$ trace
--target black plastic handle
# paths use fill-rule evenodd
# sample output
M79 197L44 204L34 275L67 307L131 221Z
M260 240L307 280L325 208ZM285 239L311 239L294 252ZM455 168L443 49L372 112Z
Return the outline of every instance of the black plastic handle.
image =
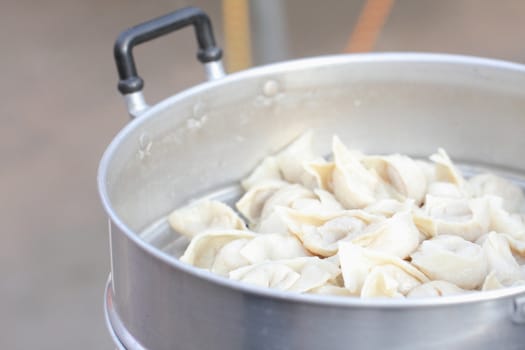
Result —
M120 79L118 86L119 91L123 94L127 94L143 90L144 82L137 72L132 50L136 46L140 44L154 39L190 25L194 26L199 48L197 56L200 62L205 63L213 61L220 60L222 56L222 50L216 46L211 23L209 17L201 9L193 7L187 7L166 15L143 23L126 30L120 34L115 43L114 48L114 55Z

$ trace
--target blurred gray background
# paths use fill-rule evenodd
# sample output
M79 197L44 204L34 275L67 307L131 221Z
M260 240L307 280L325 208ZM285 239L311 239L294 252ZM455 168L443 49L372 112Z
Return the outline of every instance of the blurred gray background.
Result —
M117 33L129 26L187 5L196 5L206 10L212 18L219 43L224 43L221 1L146 0L53 0L39 1L19 0L2 3L0 15L0 78L0 161L0 240L0 349L111 349L112 345L105 329L102 306L104 285L109 271L106 218L98 200L96 174L98 162L105 147L128 119L123 102L116 90L117 78L112 56L112 45ZM525 32L525 0L397 0L373 51L427 51L469 54L525 62L525 45L522 39ZM273 19L257 19L261 0L252 0L252 18L254 63L259 64L271 60L339 53L343 52L364 0L337 1L291 0L281 1L284 33L275 43L287 46L275 52L263 52L268 45L264 24ZM196 46L191 29L139 47L136 56L140 72L146 82L145 92L149 102L155 102L203 80L204 74L195 59Z

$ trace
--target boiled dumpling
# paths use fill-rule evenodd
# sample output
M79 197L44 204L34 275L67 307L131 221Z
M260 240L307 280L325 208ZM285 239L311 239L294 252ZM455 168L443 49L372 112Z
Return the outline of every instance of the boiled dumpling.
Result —
M361 233L354 237L351 236L347 239L356 245L385 253L394 255L403 259L407 257L416 249L419 244L419 232L413 222L411 214L407 211L398 213L389 218L370 225L364 229Z
M486 195L494 195L503 199L503 207L506 211L513 212L518 212L523 208L524 200L523 192L520 187L505 179L492 174L480 174L468 180L471 195L478 197Z
M306 248L316 254L327 257L336 254L338 249L337 242L342 241L349 241L360 246L395 255L404 259L419 245L419 232L413 222L410 212L398 213L388 219L383 219L360 210L351 210L332 216L323 217L305 213L295 210L283 210L282 215L284 220L287 224L289 231L296 235L303 243Z
M525 284L525 277L523 279L516 280L510 284L506 285L503 285L499 280L496 274L497 273L491 272L486 278L481 289L483 291L495 290L507 287L524 286ZM524 275L524 277L525 275L522 271L522 275Z
M309 173L314 179L316 187L330 192L333 188L332 181L332 175L335 168L335 162L327 162L323 160L318 160L305 163L305 171Z
M204 234L199 238L209 238L205 241L201 242L201 246L193 249L189 249L187 254L183 255L181 258L182 261L189 262L193 257L195 266L201 268L206 268L215 273L225 276L227 276L230 271L246 265L250 264L250 260L246 258L246 256L241 253L243 247L250 242L251 237L241 238L238 236L230 241L227 241L227 237L211 237ZM208 255L203 249L209 250L212 249L217 249L216 255L213 257L213 254ZM213 258L213 262L207 266L207 265Z
M373 215L383 216L387 218L391 217L395 214L399 212L403 212L410 211L414 208L414 202L411 198L403 201L399 201L394 199L384 199L376 202L364 208L363 210Z
M289 182L302 184L308 186L312 186L315 182L314 177L305 170L304 163L322 159L322 158L314 153L312 149L312 131L308 131L300 136L279 153L274 156L265 158L247 178L241 182L244 190L248 190L260 182L271 180L284 180Z
M264 206L269 198L288 183L278 180L266 180L258 183L250 188L241 198L236 204L236 206L239 211L250 223L252 225L257 223L261 217Z
M271 181L283 181L279 166L277 162L275 157L267 157L262 161L248 177L241 182L242 187L247 191L251 189L254 186L262 182Z
M307 131L289 145L282 151L275 156L276 161L283 177L288 182L301 184L311 188L315 182L313 176L306 171L304 165L307 162L317 159L318 160L322 158L319 155L315 154L312 147L312 131Z
M229 273L229 277L234 280L241 281L260 286L292 291L299 292L306 292L324 285L329 281L335 279L340 273L339 268L331 262L314 257L304 257L300 258L276 261L268 261L244 267L234 270Z
M500 233L499 235L505 238L507 241L514 257L516 260L519 265L525 264L525 240L521 239L518 239L511 235L506 233Z
M495 272L493 271L488 274L483 284L481 289L482 291L495 290L500 289L505 287L499 280Z
M287 185L280 188L269 197L265 202L260 215L260 220L254 228L258 233L269 233L286 232L288 228L281 218L281 216L276 209L283 207L293 207L295 202L307 198L315 199L316 197L314 193L310 190L301 185L294 184L292 185Z
M519 239L512 235L505 233L497 233L498 237L503 237L507 242L515 259L520 265L525 263L525 240L519 237ZM492 233L496 231L492 231L488 233L481 236L476 242L479 245L483 246L489 236L489 233Z
M352 294L348 289L332 284L326 284L319 287L311 289L308 293L315 294L327 295L338 296L360 296L357 294Z
M288 235L273 234L259 235L246 231L238 231L231 230L227 231L210 231L194 238L181 258L181 260L197 267L211 270L213 272L223 275L234 269L251 264L258 263L269 260L275 260L296 258L310 255L295 237Z
M318 255L326 257L331 256L337 253L338 245L338 241L359 235L364 229L368 225L378 218L363 211L357 210L351 210L326 216L320 215L317 213L307 213L296 210L288 209L283 209L280 214L287 225L288 230L299 238L308 250Z
M267 234L263 235L258 235L245 244L240 250L241 255L252 264L258 263L269 260L276 260L287 259L310 256L311 254L305 249L297 238L291 235L275 234Z
M396 298L400 298L405 297L398 290L399 283L391 276L378 270L378 269L382 267L373 268L366 278L363 285L360 296L363 298L374 298L383 297Z
M422 160L415 160L416 163L420 168L425 176L427 185L428 185L436 181L435 166L434 164L428 161Z
M488 271L488 265L487 258L484 251L479 245L465 240L458 236L446 235L441 235L428 240L424 241L411 256L411 262L433 280L444 280L453 283L462 288L467 289L474 289L482 285Z
M458 198L466 198L465 194L458 185L454 183L437 181L430 184L428 188L427 194L434 197Z
M407 297L412 298L440 297L444 296L448 296L461 294L468 293L468 291L459 287L452 283L445 281L441 280L437 280L422 284L418 286L413 289L408 293Z
M524 279L522 275L520 267L513 256L507 239L503 236L494 232L490 232L483 243L483 249L487 257L488 261L489 270L502 285L509 286L518 281Z
M228 206L218 201L205 199L196 202L176 210L169 215L168 220L171 227L177 232L190 238L210 229L222 229L245 230L246 226L240 217Z
M406 156L397 154L386 156L368 156L363 158L363 164L368 168L372 168L384 181L390 185L399 193L403 196L414 199L417 204L423 202L427 187L427 182L425 174L419 165L413 160Z
M490 223L489 210L489 199L484 197L483 198L465 199L437 197L426 195L425 204L423 208L414 212L414 221L419 230L424 233L427 237L433 237L439 235L457 235L469 241L474 241L488 231Z
M258 235L248 231L226 230L221 231L211 231L195 236L180 259L182 261L197 267L207 269L220 274L224 274L233 269L251 263L240 254L240 249L247 243Z
M230 272L229 277L230 279L265 287L283 290L290 290L293 285L300 279L301 275L285 264L277 262L265 262L255 265L250 265Z
M450 182L459 186L462 188L464 184L465 180L461 174L454 165L446 152L441 148L439 148L437 153L430 156L430 160L432 160L435 164L435 177L436 181L441 181Z
M314 189L313 191L316 197L317 198L299 198L292 203L292 208L305 213L310 213L321 217L334 215L336 213L340 213L344 211L343 207L331 193L320 189Z
M387 264L373 267L368 275L367 275L362 288L360 296L364 298L387 297L394 297L392 298L404 297L408 292L421 284L421 281L396 265Z
M362 155L357 152L348 150L337 137L333 137L333 151L335 166L332 175L332 187L334 195L343 206L348 209L359 209L364 207L373 203L378 199L388 197L387 192L387 188L375 171L370 171L361 163Z
M292 207L297 200L303 199L307 198L316 199L315 194L310 190L300 185L294 184L292 185L287 185L278 189L273 195L269 197L267 201L265 202L261 212L261 218L264 218L275 211L275 208L280 207Z
M525 218L522 214L512 213L512 214L506 211L503 206L503 199L495 196L490 196L489 208L490 218L490 229L497 232L506 233L518 239L525 239Z
M364 284L367 277L373 268L377 266L390 265L394 266L398 268L409 276L421 283L427 282L428 278L420 271L415 267L406 261L396 256L379 252L374 250L361 247L350 242L340 242L338 253L345 287L353 293L361 293Z

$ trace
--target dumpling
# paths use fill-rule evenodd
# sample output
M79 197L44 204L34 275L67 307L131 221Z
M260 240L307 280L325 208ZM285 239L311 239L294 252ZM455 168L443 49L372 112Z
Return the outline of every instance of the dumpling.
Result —
M301 276L299 272L297 272L286 264L278 262L265 262L255 265L251 265L239 268L230 272L229 277L231 279L259 286L283 290L290 290L295 283L297 283Z
M512 214L506 211L503 206L503 199L495 196L490 196L489 206L490 220L490 230L502 233L506 233L518 239L525 239L525 217L521 214L514 213Z
M350 236L346 239L359 246L388 254L394 255L403 259L409 256L419 245L419 232L412 219L412 214L408 211L395 213L392 217L372 224L365 228L361 233L354 237Z
M376 298L381 297L398 298L402 298L405 296L398 291L399 283L390 275L377 270L382 267L376 267L369 273L365 280L360 294L361 298Z
M247 266L231 271L229 274L230 279L241 281L260 286L292 291L301 293L306 292L324 285L329 281L335 279L340 273L339 268L331 262L314 257L303 257L299 258L276 261L269 261Z
M299 211L312 214L318 216L323 217L327 216L329 217L335 214L340 213L344 211L343 207L331 193L320 189L313 189L316 198L299 198L293 202L291 208L295 209Z
M325 295L340 296L360 296L357 294L352 294L348 289L332 284L326 284L319 287L311 289L308 293L315 294Z
M343 206L337 200L333 194L327 191L320 189L314 189L314 192L319 199L320 203L323 207L324 209L332 211L340 211L344 210Z
M495 290L500 289L505 287L499 280L494 271L488 274L482 286L481 290L484 291Z
M470 191L472 196L478 197L486 195L494 195L502 198L503 202L503 208L509 212L519 212L523 207L525 198L522 189L518 186L503 178L492 174L482 174L472 177L468 182Z
M525 285L525 277L521 279L513 281L512 283L507 285L503 285L499 280L495 272L491 272L486 278L481 289L483 291L495 290L503 288L508 287L522 286ZM525 276L525 275L522 271L522 275Z
M174 210L168 217L168 221L173 230L190 238L200 234L206 230L215 229L221 229L244 230L246 226L242 219L228 206L218 201L205 199L190 204L184 207Z
M363 298L390 297L395 298L404 297L408 292L421 284L421 281L398 266L388 264L373 267L368 275L367 275L362 288L360 296Z
M327 162L324 160L319 160L315 161L305 162L305 171L311 175L314 179L316 188L319 188L330 192L333 188L332 181L332 175L335 168L335 162Z
M220 275L227 276L230 271L246 265L250 264L250 260L243 254L241 253L243 247L250 242L251 238L248 237L244 238L234 238L228 242L226 237L210 237L205 234L198 237L209 239L201 241L201 246L188 250L188 254L186 254L181 257L181 261L188 262L193 258L195 267L206 268L212 272ZM206 249L207 253L200 249L207 244L209 245ZM214 257L211 249L217 249L216 255ZM193 251L193 257L191 254Z
M313 132L310 130L300 136L280 152L274 156L265 158L247 178L241 182L243 189L248 190L260 182L271 180L284 180L293 183L298 183L310 187L315 183L314 176L306 171L304 165L306 162L323 160L321 156L314 154L312 147L312 140Z
M324 216L313 213L308 213L290 209L281 209L281 216L286 224L289 232L297 236L308 250L316 254L324 257L328 257L337 253L338 246L337 242L352 236L360 234L366 226L378 218L359 210L352 210L328 216Z
M406 297L413 298L440 297L444 296L448 296L462 294L470 292L464 289L463 289L452 283L445 281L439 280L431 281L420 285L411 290Z
M333 153L335 165L332 175L332 186L334 195L343 206L348 209L360 209L373 203L380 198L388 198L386 187L376 172L368 170L361 162L362 156L360 153L348 150L337 137L333 137Z
M245 244L240 250L241 255L252 264L258 263L269 260L274 260L289 259L299 257L304 257L312 255L302 246L300 241L295 237L291 235L273 234L266 234L262 235L258 235Z
M361 293L364 284L367 277L375 266L391 265L398 268L409 276L421 283L427 282L428 278L420 271L408 262L396 256L379 252L374 250L361 247L350 242L340 242L338 253L345 287L353 293Z
M464 199L437 197L426 195L425 204L421 210L414 210L414 221L419 230L428 237L433 237L439 235L456 235L470 241L474 241L489 230L490 221L489 210L489 198L484 198Z
M406 156L398 154L384 156L367 156L363 158L362 163L368 168L374 169L377 174L387 183L393 187L402 196L414 199L418 205L422 202L426 193L427 186L427 182L425 174L419 165L413 160Z
M373 215L383 216L387 218L392 217L395 213L402 212L411 211L414 207L414 201L411 199L400 201L392 199L384 199L376 202L364 208L363 210Z
M180 259L182 261L197 267L210 270L213 272L224 275L231 270L250 263L240 252L241 248L252 239L258 235L248 231L226 230L221 231L211 231L198 235L193 238Z
M249 190L254 186L262 182L271 181L283 181L279 166L277 162L275 157L266 157L255 169L248 177L241 182L241 184L245 191Z
M417 165L418 165L425 176L427 185L428 185L436 181L435 166L433 163L423 160L416 159L415 161Z
M303 134L275 156L276 161L283 177L288 182L301 184L310 187L315 183L313 176L306 171L304 165L307 162L316 159L318 160L322 158L313 152L312 141L313 132L310 130Z
M432 160L435 164L435 177L436 181L443 181L452 183L458 185L461 189L464 185L465 181L459 170L455 167L445 150L441 148L439 148L437 153L430 156L430 160Z
M236 204L236 206L239 211L250 223L252 225L257 223L261 217L262 211L267 200L281 188L287 185L286 182L278 180L269 180L260 182L250 188L241 198Z
M446 235L440 235L429 240L423 241L416 251L411 256L411 262L433 280L442 280L450 282L464 289L474 289L481 286L488 272L488 265L487 258L484 251L479 245L465 240L458 236Z
M514 257L519 264L525 264L525 240L516 238L512 235L505 233L500 233L499 235L505 238L507 241L512 252Z
M483 250L487 257L489 270L502 285L509 286L518 281L524 279L522 275L520 267L513 256L507 239L503 236L494 232L490 232L483 243Z
M287 232L287 227L281 218L281 216L276 209L282 207L288 208L293 206L296 201L308 198L312 199L316 199L315 193L301 185L295 184L291 185L291 184L280 188L269 197L265 202L261 212L259 222L254 226L254 230L260 233L272 233Z
M428 188L427 194L434 197L458 198L458 199L466 197L464 191L462 191L458 185L454 183L437 181L430 184Z
M288 235L272 234L258 235L248 231L209 231L194 238L189 245L180 260L200 268L208 269L216 273L223 275L227 275L229 271L247 265L270 260L277 260L308 256L310 255L295 237Z

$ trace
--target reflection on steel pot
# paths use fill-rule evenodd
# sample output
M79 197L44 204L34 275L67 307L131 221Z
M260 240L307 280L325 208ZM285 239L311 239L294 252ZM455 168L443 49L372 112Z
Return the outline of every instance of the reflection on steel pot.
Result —
M399 152L417 156L428 154L439 146L446 147L468 172L488 168L519 182L525 180L525 161L519 152L525 148L525 67L514 63L462 56L404 53L331 56L280 63L223 76L220 60L221 51L216 47L208 17L198 9L188 8L132 28L120 35L115 52L121 81L119 87L127 102L130 114L136 118L117 135L106 151L100 164L98 183L103 204L110 218L111 272L105 303L108 324L117 346L129 349L349 349L519 349L525 342L525 287L435 299L382 300L285 293L234 282L182 263L177 258L178 236L168 228L165 217L170 211L194 198L210 195L229 201L239 195L238 180L245 175L266 155L279 149L307 129L315 128L320 145L329 145L329 139L335 132L351 146L370 152ZM187 25L194 25L198 40L200 60L206 65L210 80L148 108L141 93L142 85L131 52L134 46Z

